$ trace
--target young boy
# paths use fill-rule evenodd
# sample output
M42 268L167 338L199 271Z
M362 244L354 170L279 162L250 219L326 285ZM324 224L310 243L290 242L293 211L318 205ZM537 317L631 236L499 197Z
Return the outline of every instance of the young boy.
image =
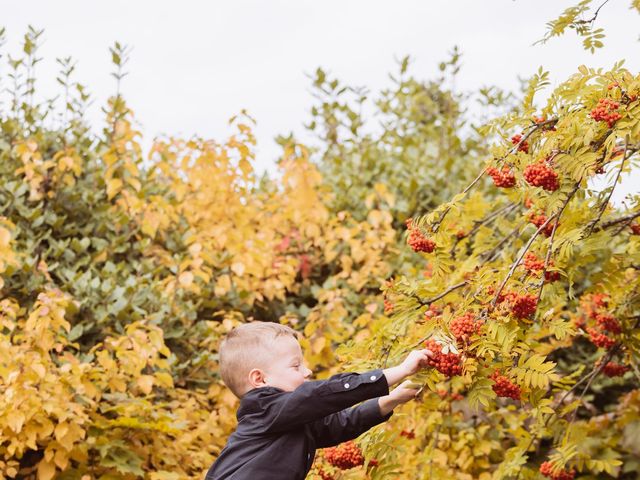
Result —
M418 390L401 385L389 394L389 387L418 371L426 362L431 353L428 349L412 351L401 364L391 368L373 370L363 373L341 373L322 381L308 381L311 371L305 367L297 332L289 327L274 323L257 321L234 328L221 343L219 360L222 379L234 394L241 399L237 414L238 423L237 428L206 475L206 480L303 480L312 466L316 449L329 447L357 437L372 427L389 419L395 407L414 398ZM360 402L364 402L353 408L348 408Z

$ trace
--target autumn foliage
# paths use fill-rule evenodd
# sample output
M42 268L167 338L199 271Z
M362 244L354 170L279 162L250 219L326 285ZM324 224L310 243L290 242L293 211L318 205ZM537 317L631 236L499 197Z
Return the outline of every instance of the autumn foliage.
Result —
M93 134L83 117L89 94L72 79L72 64L60 60L66 119L53 129L43 125L53 105L33 103L31 76L14 93L19 100L2 110L0 145L0 478L133 479L169 480L202 477L234 428L237 402L217 375L217 347L222 336L237 324L257 319L286 323L303 333L302 345L308 364L321 379L339 371L384 368L423 344L435 353L428 366L413 378L424 386L417 400L400 407L390 421L349 442L318 453L310 479L458 478L462 479L633 478L639 467L640 248L638 195L630 196L623 209L609 203L618 173L637 168L640 145L640 77L617 65L607 73L584 67L540 100L538 92L547 85L547 74L540 70L530 81L517 106L463 137L461 97L442 88L443 81L423 82L409 75L405 58L392 88L381 93L377 106L389 121L380 136L363 132L359 107L367 100L317 70L314 82L321 103L313 107L311 129L320 135L316 156L293 138L280 138L282 153L277 177L256 175L254 121L245 111L230 121L232 132L226 140L160 138L143 154L133 112L119 93L108 100L103 132ZM31 29L25 37L22 62L13 65L15 77L35 62L39 33ZM590 189L590 179L603 167L614 175L599 193ZM127 53L118 43L111 51L119 83ZM458 52L442 66L443 75L456 75Z

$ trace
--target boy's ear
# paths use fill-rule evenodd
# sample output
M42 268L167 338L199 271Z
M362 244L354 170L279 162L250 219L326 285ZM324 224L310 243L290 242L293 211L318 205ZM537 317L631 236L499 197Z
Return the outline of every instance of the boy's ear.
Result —
M248 374L249 380L249 384L254 388L266 386L265 374L262 370L253 368Z

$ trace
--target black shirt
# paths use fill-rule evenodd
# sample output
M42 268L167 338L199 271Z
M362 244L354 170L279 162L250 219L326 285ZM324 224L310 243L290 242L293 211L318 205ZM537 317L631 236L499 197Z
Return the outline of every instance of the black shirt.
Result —
M316 448L330 447L357 437L372 427L389 419L393 412L382 417L377 397L387 395L389 391L387 380L380 368L362 374L354 373L341 373L322 381L307 381L290 393L271 386L252 389L242 397L237 413L238 425L217 459L207 473L205 480L303 480L312 466ZM363 403L353 408L347 408L363 401Z

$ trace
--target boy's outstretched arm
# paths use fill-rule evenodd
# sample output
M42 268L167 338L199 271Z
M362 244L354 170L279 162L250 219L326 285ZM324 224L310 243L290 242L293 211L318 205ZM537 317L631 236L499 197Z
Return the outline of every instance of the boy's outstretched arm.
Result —
M343 442L356 438L374 426L388 420L391 416L394 408L416 397L419 390L410 386L409 381L395 389L388 395L368 400L357 406L332 414L310 424L311 430L316 442L316 448L322 448L331 447Z
M411 352L400 365L384 370L377 369L363 374L351 373L338 374L325 381L307 381L292 392L286 392L271 388L255 407L255 420L248 429L247 433L271 433L288 429L319 420L328 415L334 414L363 401L389 395L389 386L414 373L421 367L427 366L425 359L432 353L427 349ZM254 413L249 411L244 413Z
M405 382L387 395L371 399L353 408L343 410L311 423L311 428L319 448L329 447L357 437L372 427L389 419L394 408L416 397L419 390L411 386L409 382ZM392 386L427 365L427 360L433 354L429 349L411 351L404 361L400 364L382 371L387 381L388 386Z

